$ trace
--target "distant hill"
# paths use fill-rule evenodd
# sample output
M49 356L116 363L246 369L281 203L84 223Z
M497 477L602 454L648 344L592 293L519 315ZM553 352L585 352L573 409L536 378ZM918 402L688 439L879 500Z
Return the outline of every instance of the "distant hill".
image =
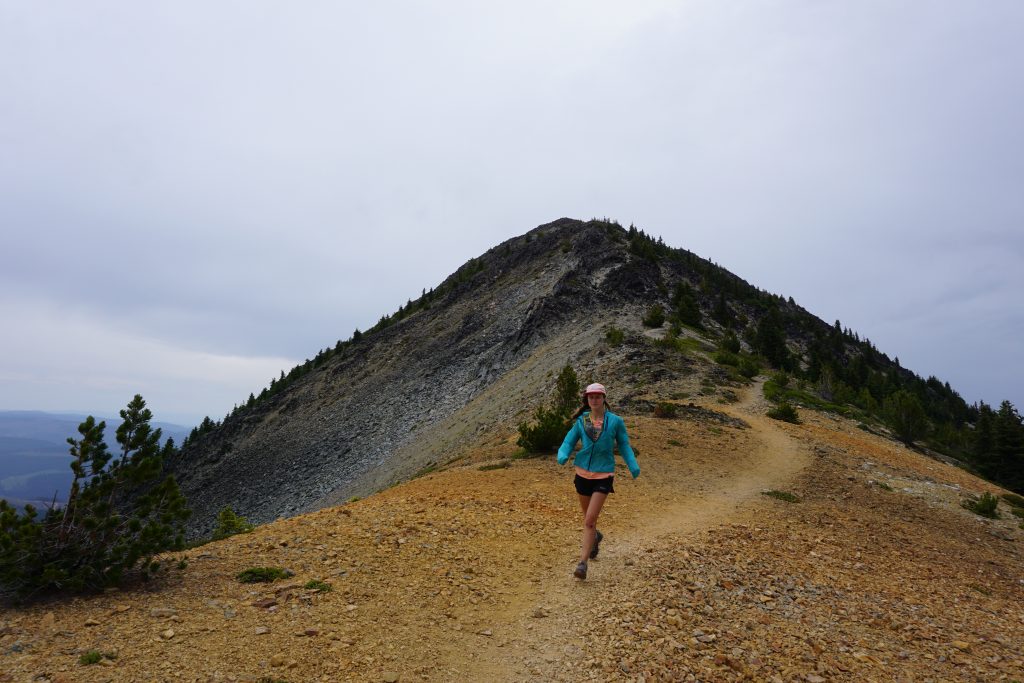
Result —
M0 411L0 497L21 508L28 502L39 507L66 500L72 479L68 438L78 438L78 425L85 419L85 415L31 411ZM168 423L154 423L153 427L161 427L164 439L173 438L179 445L188 434L188 428ZM112 452L116 452L115 433L121 418L100 418L107 423L106 440Z

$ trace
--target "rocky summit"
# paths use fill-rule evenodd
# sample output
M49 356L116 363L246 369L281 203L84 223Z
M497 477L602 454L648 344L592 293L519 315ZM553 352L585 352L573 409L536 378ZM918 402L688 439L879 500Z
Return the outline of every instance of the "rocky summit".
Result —
M609 327L616 324L629 334L640 334L642 311L656 301L667 301L671 284L685 280L697 288L710 268L736 286L752 290L744 281L687 252L676 251L677 258L656 260L639 253L627 230L609 222L562 219L500 244L470 262L412 305L407 315L386 317L378 327L342 344L265 399L237 411L215 429L191 441L171 467L194 510L192 535L209 533L222 506L261 523L361 497L458 457L473 439L498 424L516 424L547 398L552 373L569 361L581 374L593 373L607 350L599 347ZM745 313L739 300L732 302L737 314ZM629 354L629 344L614 353Z

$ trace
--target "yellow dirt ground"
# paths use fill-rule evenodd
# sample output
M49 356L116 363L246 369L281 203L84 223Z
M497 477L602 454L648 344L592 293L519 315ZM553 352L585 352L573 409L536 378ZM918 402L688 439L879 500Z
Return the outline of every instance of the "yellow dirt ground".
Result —
M507 467L482 471L478 461L422 477L357 502L276 523L188 552L188 568L145 588L5 611L0 618L0 681L525 681L531 680L1024 681L1024 585L1017 518L984 521L958 506L964 491L996 490L980 480L829 416L804 413L802 426L768 420L756 385L738 405L709 407L743 419L748 428L710 422L625 415L644 473L635 481L621 468L599 524L606 538L585 583L572 578L582 524L570 469L544 459L510 461ZM233 576L251 566L282 566L296 574L274 584L241 585ZM786 490L802 498L791 504L761 495L764 489ZM85 667L77 659L91 649L115 656ZM334 590L322 594L302 588L311 578L328 581ZM486 451L488 456L514 453L511 439Z

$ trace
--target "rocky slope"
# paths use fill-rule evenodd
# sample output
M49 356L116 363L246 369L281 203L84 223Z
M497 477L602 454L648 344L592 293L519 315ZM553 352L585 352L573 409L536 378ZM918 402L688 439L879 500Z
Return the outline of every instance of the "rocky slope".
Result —
M1024 575L1017 518L983 520L958 505L964 495L993 488L954 468L862 430L845 418L803 411L801 426L766 420L758 386L714 388L674 420L623 410L644 471L635 482L622 470L599 523L607 537L585 583L572 578L581 518L568 470L547 459L513 460L512 432L481 435L458 463L359 501L284 520L187 552L188 567L150 585L97 596L4 611L0 618L0 681L403 681L955 681L1013 681L1024 675ZM241 584L233 577L243 569L264 564L289 568L295 576L272 584ZM695 376L687 374L635 395L635 403L693 392ZM793 493L801 499L793 504L761 495L766 488ZM89 650L109 655L96 665L81 665L78 658ZM310 579L331 583L330 593L303 588ZM737 392L740 404L719 403L726 391Z
M366 495L458 457L473 440L496 425L516 425L548 397L554 373L568 361L586 378L611 361L620 362L629 378L619 378L622 390L656 382L688 373L686 357L668 353L652 359L650 345L632 343L642 334L641 317L653 303L669 309L677 284L689 285L710 340L724 329L715 321L728 317L749 339L766 311L784 312L785 338L791 350L802 354L814 338L833 332L831 327L793 303L758 290L718 266L607 222L561 219L494 247L453 274L432 294L358 339L345 342L264 399L233 414L219 427L198 436L170 466L195 510L190 532L194 538L212 530L217 511L226 506L256 522L266 522ZM627 331L627 344L612 348L601 342L611 325ZM885 356L870 349L873 364L892 365ZM840 355L846 342L836 337L830 342ZM693 349L708 348L707 341L693 340Z
M226 505L256 522L264 522L365 495L457 456L470 436L497 423L516 422L548 397L551 373L570 360L583 370L594 367L599 344L609 323L638 332L642 308L667 296L666 284L684 277L696 281L681 263L659 265L629 252L625 230L612 224L561 219L495 247L451 276L438 290L444 294L402 320L345 345L326 362L270 398L229 417L220 428L197 439L171 467L194 508L192 535L209 532L219 509Z

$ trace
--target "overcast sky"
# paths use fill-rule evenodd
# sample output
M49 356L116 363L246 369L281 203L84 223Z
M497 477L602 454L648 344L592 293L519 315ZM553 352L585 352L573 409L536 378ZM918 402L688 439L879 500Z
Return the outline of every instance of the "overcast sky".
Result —
M825 1L431 2L14 2L0 0L0 407L113 413L141 392L158 419L193 424L207 414L218 419L278 374L391 312L493 245L561 216L615 218L714 261L755 285L793 299L829 323L838 319L912 370L950 382L969 402L1010 400L1024 408L1024 125L1024 4L1018 0Z

